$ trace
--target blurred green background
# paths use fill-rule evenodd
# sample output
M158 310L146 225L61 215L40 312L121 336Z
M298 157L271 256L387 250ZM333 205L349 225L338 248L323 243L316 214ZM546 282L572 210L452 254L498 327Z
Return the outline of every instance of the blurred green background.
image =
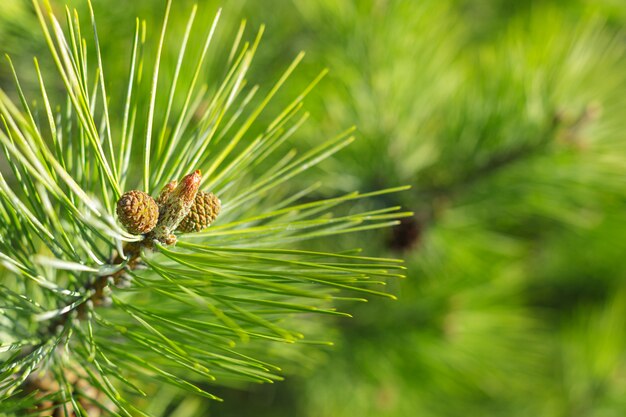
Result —
M253 31L265 22L267 28L252 71L251 83L271 84L301 49L308 55L287 86L287 96L301 91L324 67L331 72L305 101L312 115L299 137L315 139L357 125L358 141L302 184L321 180L321 195L410 184L414 188L378 203L404 206L416 215L393 229L324 243L328 249L362 246L366 253L407 258L408 278L387 283L400 301L373 300L368 304L342 306L356 317L324 323L326 337L336 341L336 347L317 353L315 360L289 366L285 383L216 389L225 403L205 403L197 398L182 398L165 389L151 399L151 411L165 415L346 417L350 416L625 416L626 412L626 275L622 256L626 254L626 7L624 0L264 0L200 1L198 27L209 26L218 7L223 7L217 50L226 55L242 18ZM158 0L94 0L112 107L124 92L128 59L136 15L147 19L148 36L157 36L165 2ZM29 0L1 0L0 45L27 78L35 54L46 64L48 56ZM175 0L170 32L182 34L193 2ZM165 71L173 74L178 40L174 37L166 46ZM1 86L12 91L7 65L0 69ZM222 69L212 67L206 74L207 84ZM72 6L85 10L84 1L74 0Z

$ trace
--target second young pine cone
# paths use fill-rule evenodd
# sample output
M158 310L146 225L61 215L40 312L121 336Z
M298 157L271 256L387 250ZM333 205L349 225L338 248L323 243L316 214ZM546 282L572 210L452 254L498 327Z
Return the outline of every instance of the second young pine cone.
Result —
M118 201L116 211L120 221L129 233L138 235L150 232L157 224L159 213L159 207L153 198L145 192L137 190L132 190L123 194Z
M202 191L197 193L189 214L178 224L177 231L185 233L198 232L204 229L214 222L221 209L221 201L212 193Z

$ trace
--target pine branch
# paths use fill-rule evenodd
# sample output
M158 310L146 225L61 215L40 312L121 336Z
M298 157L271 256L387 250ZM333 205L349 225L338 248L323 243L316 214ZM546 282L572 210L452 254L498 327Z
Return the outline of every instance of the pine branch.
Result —
M288 182L352 143L351 129L298 156L288 142L308 116L302 113L304 99L325 71L272 118L265 114L268 105L303 58L300 53L266 95L255 101L259 86L248 87L246 77L261 38L262 28L252 43L241 44L244 24L234 43L230 67L214 90L197 86L220 13L201 42L194 42L195 7L191 11L164 109L159 107L160 61L170 6L168 2L154 66L146 69L144 53L147 38L145 22L136 21L126 99L119 107L110 105L93 9L88 1L96 58L95 73L87 63L88 49L77 10L66 9L66 31L54 15L51 4L34 1L34 7L66 94L64 109L54 104L36 60L35 66L40 92L39 104L30 105L10 60L21 108L0 90L0 142L13 176L0 176L0 260L4 266L2 291L3 309L0 332L5 340L0 349L4 361L0 368L0 400L10 410L40 414L48 409L57 415L92 415L92 407L114 415L144 415L132 405L129 395L145 395L141 382L156 380L214 400L205 383L226 384L232 381L272 382L281 379L278 367L270 363L268 344L327 344L303 338L310 319L298 316L311 313L349 317L332 306L335 299L365 301L364 296L395 297L377 288L388 278L403 277L402 261L358 255L358 251L335 253L305 249L308 241L391 226L410 214L396 207L365 211L356 205L357 201L406 189L401 187L361 194L356 192L324 200L301 203L317 186L293 191ZM187 48L194 43L201 48L198 60L187 63ZM179 93L185 101L178 113L172 104ZM143 71L153 73L147 94ZM144 191L124 191L141 181ZM141 147L141 163L135 163L134 151ZM180 71L186 64L195 70L188 75Z

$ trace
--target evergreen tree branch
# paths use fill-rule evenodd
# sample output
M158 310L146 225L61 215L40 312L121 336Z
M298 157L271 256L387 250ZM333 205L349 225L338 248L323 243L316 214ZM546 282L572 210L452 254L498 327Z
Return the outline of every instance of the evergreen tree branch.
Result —
M55 107L38 64L35 60L41 103L30 104L10 59L21 109L0 89L0 144L14 176L6 178L0 174L0 261L3 266L3 316L0 333L7 338L0 347L0 400L8 409L59 415L88 415L93 406L111 414L143 415L126 396L146 395L141 382L158 380L181 390L217 400L205 383L226 384L240 381L271 382L282 379L268 345L325 345L328 341L304 340L309 320L298 318L303 314L350 316L334 307L335 300L365 301L365 296L395 297L379 288L388 280L405 276L399 260L306 249L308 241L391 226L411 214L396 206L371 210L354 205L358 201L407 189L400 187L366 193L355 192L325 200L300 203L317 185L294 191L285 185L353 142L352 128L299 155L288 143L308 116L302 112L304 98L324 75L324 71L272 118L261 117L302 59L300 53L264 97L255 97L260 87L247 85L246 76L260 41L262 28L251 44L241 44L242 32L238 33L230 59L232 64L214 91L196 86L217 20L202 45L178 115L171 104L177 88L172 84L164 109L157 105L158 63L154 65L148 95L142 82L146 25L136 20L125 101L118 110L109 99L93 9L88 2L97 60L94 71L87 64L88 51L77 11L66 9L66 32L52 12L51 3L34 1L34 7L66 93L66 108ZM212 212L198 233L177 228L190 213L208 215L205 209L193 212L191 208L209 194L216 198L222 213ZM184 49L192 43L195 8L187 25L176 68L186 65ZM146 192L122 192L139 177ZM155 223L141 231L131 224L136 213L138 224L154 217ZM134 164L133 148L142 147L142 163ZM161 57L166 26L164 22L157 48ZM120 201L135 205L120 214ZM145 135L144 143L133 143L134 135ZM207 110L196 115L201 102L208 102ZM152 133L154 123L162 123L161 131ZM113 139L117 130L122 132L120 142ZM147 210L152 200L157 213Z

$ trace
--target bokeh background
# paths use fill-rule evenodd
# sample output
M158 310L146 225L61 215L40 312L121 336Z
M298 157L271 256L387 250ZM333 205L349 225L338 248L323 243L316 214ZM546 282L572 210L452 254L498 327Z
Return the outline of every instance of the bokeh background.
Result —
M396 228L321 243L328 249L361 247L368 253L407 259L407 278L387 283L400 300L341 306L354 314L354 319L320 320L321 331L336 346L308 353L286 367L287 381L278 384L212 388L226 402L207 402L160 387L146 402L150 410L163 416L270 416L274 417L411 416L626 416L626 22L626 2L620 0L212 0L199 2L198 27L209 27L219 6L223 8L215 53L226 56L242 18L253 33L263 23L267 25L250 82L271 86L301 49L308 52L303 64L292 76L284 95L300 91L325 67L331 71L305 101L312 116L297 138L305 149L321 136L331 136L355 124L359 140L301 183L323 182L318 193L326 196L354 190L367 191L410 183L412 189L377 202L381 205L401 205L416 213ZM163 0L93 0L112 108L123 96L136 15L147 19L148 36L157 36L164 8ZM29 0L0 1L0 48L11 55L27 87L34 54L54 73ZM169 31L182 34L193 2L175 0ZM165 74L174 72L178 43L176 37L166 43ZM204 76L208 86L221 70L217 56ZM8 66L0 67L0 86L12 92ZM72 0L71 5L85 11L84 1Z

